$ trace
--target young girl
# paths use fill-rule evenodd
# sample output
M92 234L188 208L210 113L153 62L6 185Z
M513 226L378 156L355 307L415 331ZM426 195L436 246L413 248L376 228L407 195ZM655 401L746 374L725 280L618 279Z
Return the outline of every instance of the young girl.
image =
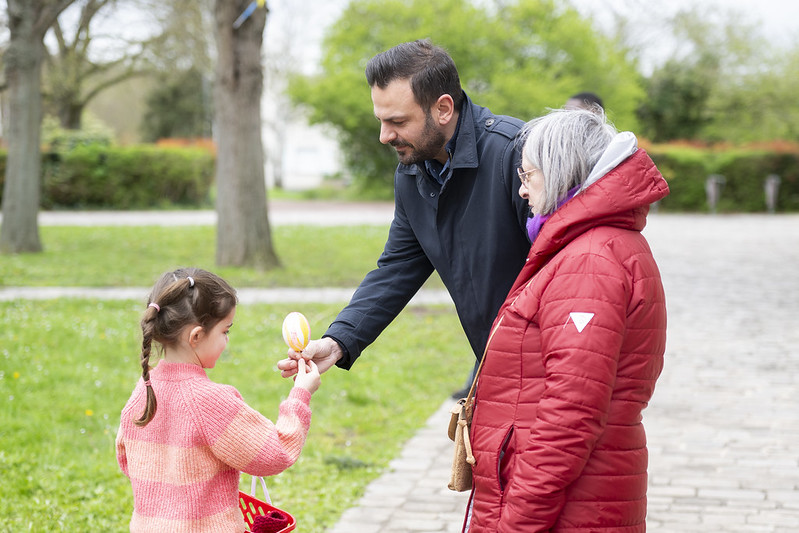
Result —
M304 444L311 418L310 397L320 386L320 373L312 362L302 368L287 399L281 403L276 425L247 405L235 387L213 383L206 375L205 368L213 368L227 344L237 302L235 291L218 276L200 269L181 269L163 274L153 288L141 322L143 337L141 357L142 377L122 411L116 446L117 459L122 470L131 480L134 499L134 509L130 525L131 532L245 532L246 526L238 506L239 471L258 476L274 475L286 469L296 461ZM155 369L149 366L153 341L160 346L164 358Z

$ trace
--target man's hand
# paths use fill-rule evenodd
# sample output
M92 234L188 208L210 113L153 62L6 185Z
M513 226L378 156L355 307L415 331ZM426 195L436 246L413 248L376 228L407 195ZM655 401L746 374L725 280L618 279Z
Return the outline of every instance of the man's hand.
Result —
M301 358L308 360L312 360L317 366L320 373L324 373L343 357L343 352L337 342L331 338L328 337L311 341L301 353L290 349L287 358L282 360L278 361L277 366L281 371L281 375L285 378L293 376L297 373L297 361Z

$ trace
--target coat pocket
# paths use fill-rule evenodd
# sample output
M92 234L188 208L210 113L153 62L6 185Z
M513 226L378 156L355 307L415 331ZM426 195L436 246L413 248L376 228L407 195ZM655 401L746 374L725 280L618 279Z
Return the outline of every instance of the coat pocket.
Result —
M515 432L515 427L511 426L503 439L498 452L497 474L497 478L499 482L499 490L503 494L512 476L512 467L514 462L516 449L514 436Z

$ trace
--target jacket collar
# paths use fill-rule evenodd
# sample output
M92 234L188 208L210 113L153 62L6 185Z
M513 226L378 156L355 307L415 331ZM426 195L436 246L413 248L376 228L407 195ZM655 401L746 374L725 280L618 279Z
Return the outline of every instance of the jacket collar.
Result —
M460 125L457 132L455 150L452 156L452 168L477 168L479 163L477 149L474 112L472 103L468 95L464 92L464 98L459 117Z

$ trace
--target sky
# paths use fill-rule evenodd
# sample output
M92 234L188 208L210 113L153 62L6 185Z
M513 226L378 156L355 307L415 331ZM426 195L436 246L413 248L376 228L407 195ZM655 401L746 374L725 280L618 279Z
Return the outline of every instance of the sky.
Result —
M721 17L731 11L740 16L743 23L752 25L770 44L781 47L799 44L799 2L782 0L704 0L700 2L693 0L573 0L580 10L595 21L598 27L607 26L612 20L613 12L622 14L640 30L634 35L637 43L643 46L642 69L645 74L656 64L667 58L676 45L673 40L670 30L663 22L681 10L699 6L707 11L710 16Z
M739 10L754 21L759 21L764 29L764 33L776 42L787 44L799 40L799 2L792 0L715 0L715 4ZM697 2L688 0L681 0L676 3L689 5Z
M700 3L696 0L573 0L578 5L602 19L603 11L615 11L628 14L633 20L640 19L644 24L656 32L657 21L683 8L689 8L700 4L721 10L732 10L741 12L749 21L758 23L763 29L765 34L777 41L786 41L792 35L794 39L799 37L799 2L788 0L704 0Z

